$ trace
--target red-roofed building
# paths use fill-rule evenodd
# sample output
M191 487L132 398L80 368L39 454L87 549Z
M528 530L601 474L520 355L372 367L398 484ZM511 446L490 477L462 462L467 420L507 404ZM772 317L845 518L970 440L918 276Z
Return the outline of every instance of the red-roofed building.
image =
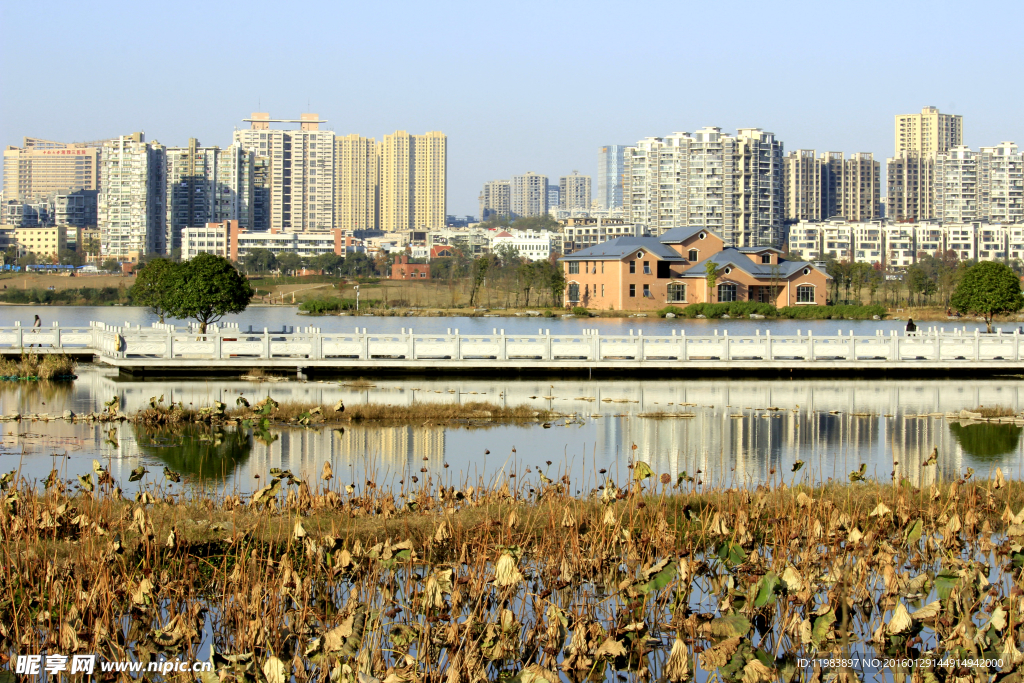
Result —
M454 252L451 246L445 245L436 245L431 248L430 255L431 259L453 256Z
M390 279L395 280L409 280L430 279L430 268L428 264L415 264L409 263L409 259L407 255L403 255L392 265Z

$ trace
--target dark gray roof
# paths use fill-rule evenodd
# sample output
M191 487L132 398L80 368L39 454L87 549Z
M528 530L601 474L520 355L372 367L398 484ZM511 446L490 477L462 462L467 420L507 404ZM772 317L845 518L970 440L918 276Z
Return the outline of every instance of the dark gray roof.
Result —
M699 226L691 226L671 228L657 238L663 243L681 243L696 234L703 231L718 237L717 233L698 225Z
M743 271L756 278L763 278L767 279L773 277L773 265L756 263L740 250L735 248L727 248L722 251L711 256L695 264L684 273L682 277L705 277L706 264L710 261L720 268L731 265ZM807 262L793 261L782 261L778 264L777 277L787 278L806 267L813 268L822 272L830 278L827 273Z
M646 236L634 236L626 235L587 248L562 257L558 260L572 261L577 260L619 260L631 253L641 249L656 256L662 260L671 261L685 261L683 257L675 251L661 243L658 238Z

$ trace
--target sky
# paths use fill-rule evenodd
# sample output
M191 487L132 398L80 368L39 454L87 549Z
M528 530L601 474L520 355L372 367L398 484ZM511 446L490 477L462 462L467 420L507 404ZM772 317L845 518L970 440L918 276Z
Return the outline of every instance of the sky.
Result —
M743 126L773 131L786 149L874 153L881 161L893 154L893 117L931 106L964 116L964 143L974 148L1010 139L1024 145L1024 91L1020 82L1022 3L989 1L715 2L375 2L232 3L219 0L165 2L9 0L0 6L0 145L20 145L24 136L69 142L100 139L142 130L150 140L177 147L195 136L202 144L226 146L251 112L267 111L275 118L297 118L301 112L317 112L336 133L380 137L401 129L415 134L437 129L448 135L448 214L478 214L478 195L484 182L534 170L556 179L575 170L596 177L598 147L715 125L730 133Z

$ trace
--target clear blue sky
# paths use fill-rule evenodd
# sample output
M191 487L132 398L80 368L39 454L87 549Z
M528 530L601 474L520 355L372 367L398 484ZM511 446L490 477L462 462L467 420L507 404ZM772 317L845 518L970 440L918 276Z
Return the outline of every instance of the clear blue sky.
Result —
M204 144L229 145L233 128L255 110L290 119L307 110L319 113L337 133L377 137L401 129L419 133L441 129L449 138L448 213L475 214L482 182L530 170L556 177L576 169L595 176L598 146L716 125L733 132L737 127L759 127L776 133L788 151L799 148L892 155L894 115L930 105L964 116L965 142L973 148L1010 139L1024 145L1024 91L1021 87L1021 4L1013 2L876 1L848 2L402 2L154 2L8 2L0 6L0 144L20 145L23 135L66 141L98 139L139 130L166 145L182 145L195 136Z

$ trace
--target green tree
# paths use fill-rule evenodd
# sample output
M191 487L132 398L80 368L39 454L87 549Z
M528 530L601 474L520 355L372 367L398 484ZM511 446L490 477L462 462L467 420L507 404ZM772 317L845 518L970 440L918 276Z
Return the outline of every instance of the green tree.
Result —
M546 264L543 267L546 277L547 285L551 293L552 306L561 305L566 284L565 276L562 265L553 259L557 258L553 253L551 260L538 262L540 264Z
M277 263L283 274L292 273L296 272L303 267L303 258L296 253L292 252L283 252L277 255Z
M548 214L529 217L521 217L517 218L512 222L511 227L518 230L545 231L556 231L562 226L559 222Z
M84 254L76 250L66 249L61 249L58 253L58 260L61 265L65 265L80 266L84 264L85 259Z
M705 278L707 290L707 303L714 303L714 290L717 279L719 275L719 271L716 264L712 261L708 260L705 266Z
M473 262L473 271L472 282L469 299L469 304L471 307L475 305L475 299L477 294L487 275L487 273L491 265L491 261L490 257L485 255Z
M277 258L269 249L252 249L246 255L242 257L242 264L248 273L258 273L262 274L270 272L277 268Z
M179 265L170 279L170 290L165 300L166 313L178 319L194 319L200 323L200 332L205 333L208 324L219 321L225 314L245 311L255 291L228 260L219 256L203 253Z
M913 295L917 294L921 295L918 300L918 304L924 304L929 296L935 293L937 286L935 280L933 280L925 266L921 264L916 264L909 267L906 273L906 282L908 290L908 294L913 300Z
M135 283L128 291L129 301L136 306L147 306L158 318L162 324L168 308L166 302L170 294L173 281L177 270L180 266L172 261L162 258L158 258L149 261L138 271Z
M1020 278L1005 264L987 261L982 261L968 268L963 274L951 299L951 305L960 312L982 316L986 323L988 332L992 333L992 320L995 315L1016 312L1024 308L1024 294L1022 294Z
M105 271L112 273L119 272L121 271L121 265L118 259L109 257L103 261L100 268Z

